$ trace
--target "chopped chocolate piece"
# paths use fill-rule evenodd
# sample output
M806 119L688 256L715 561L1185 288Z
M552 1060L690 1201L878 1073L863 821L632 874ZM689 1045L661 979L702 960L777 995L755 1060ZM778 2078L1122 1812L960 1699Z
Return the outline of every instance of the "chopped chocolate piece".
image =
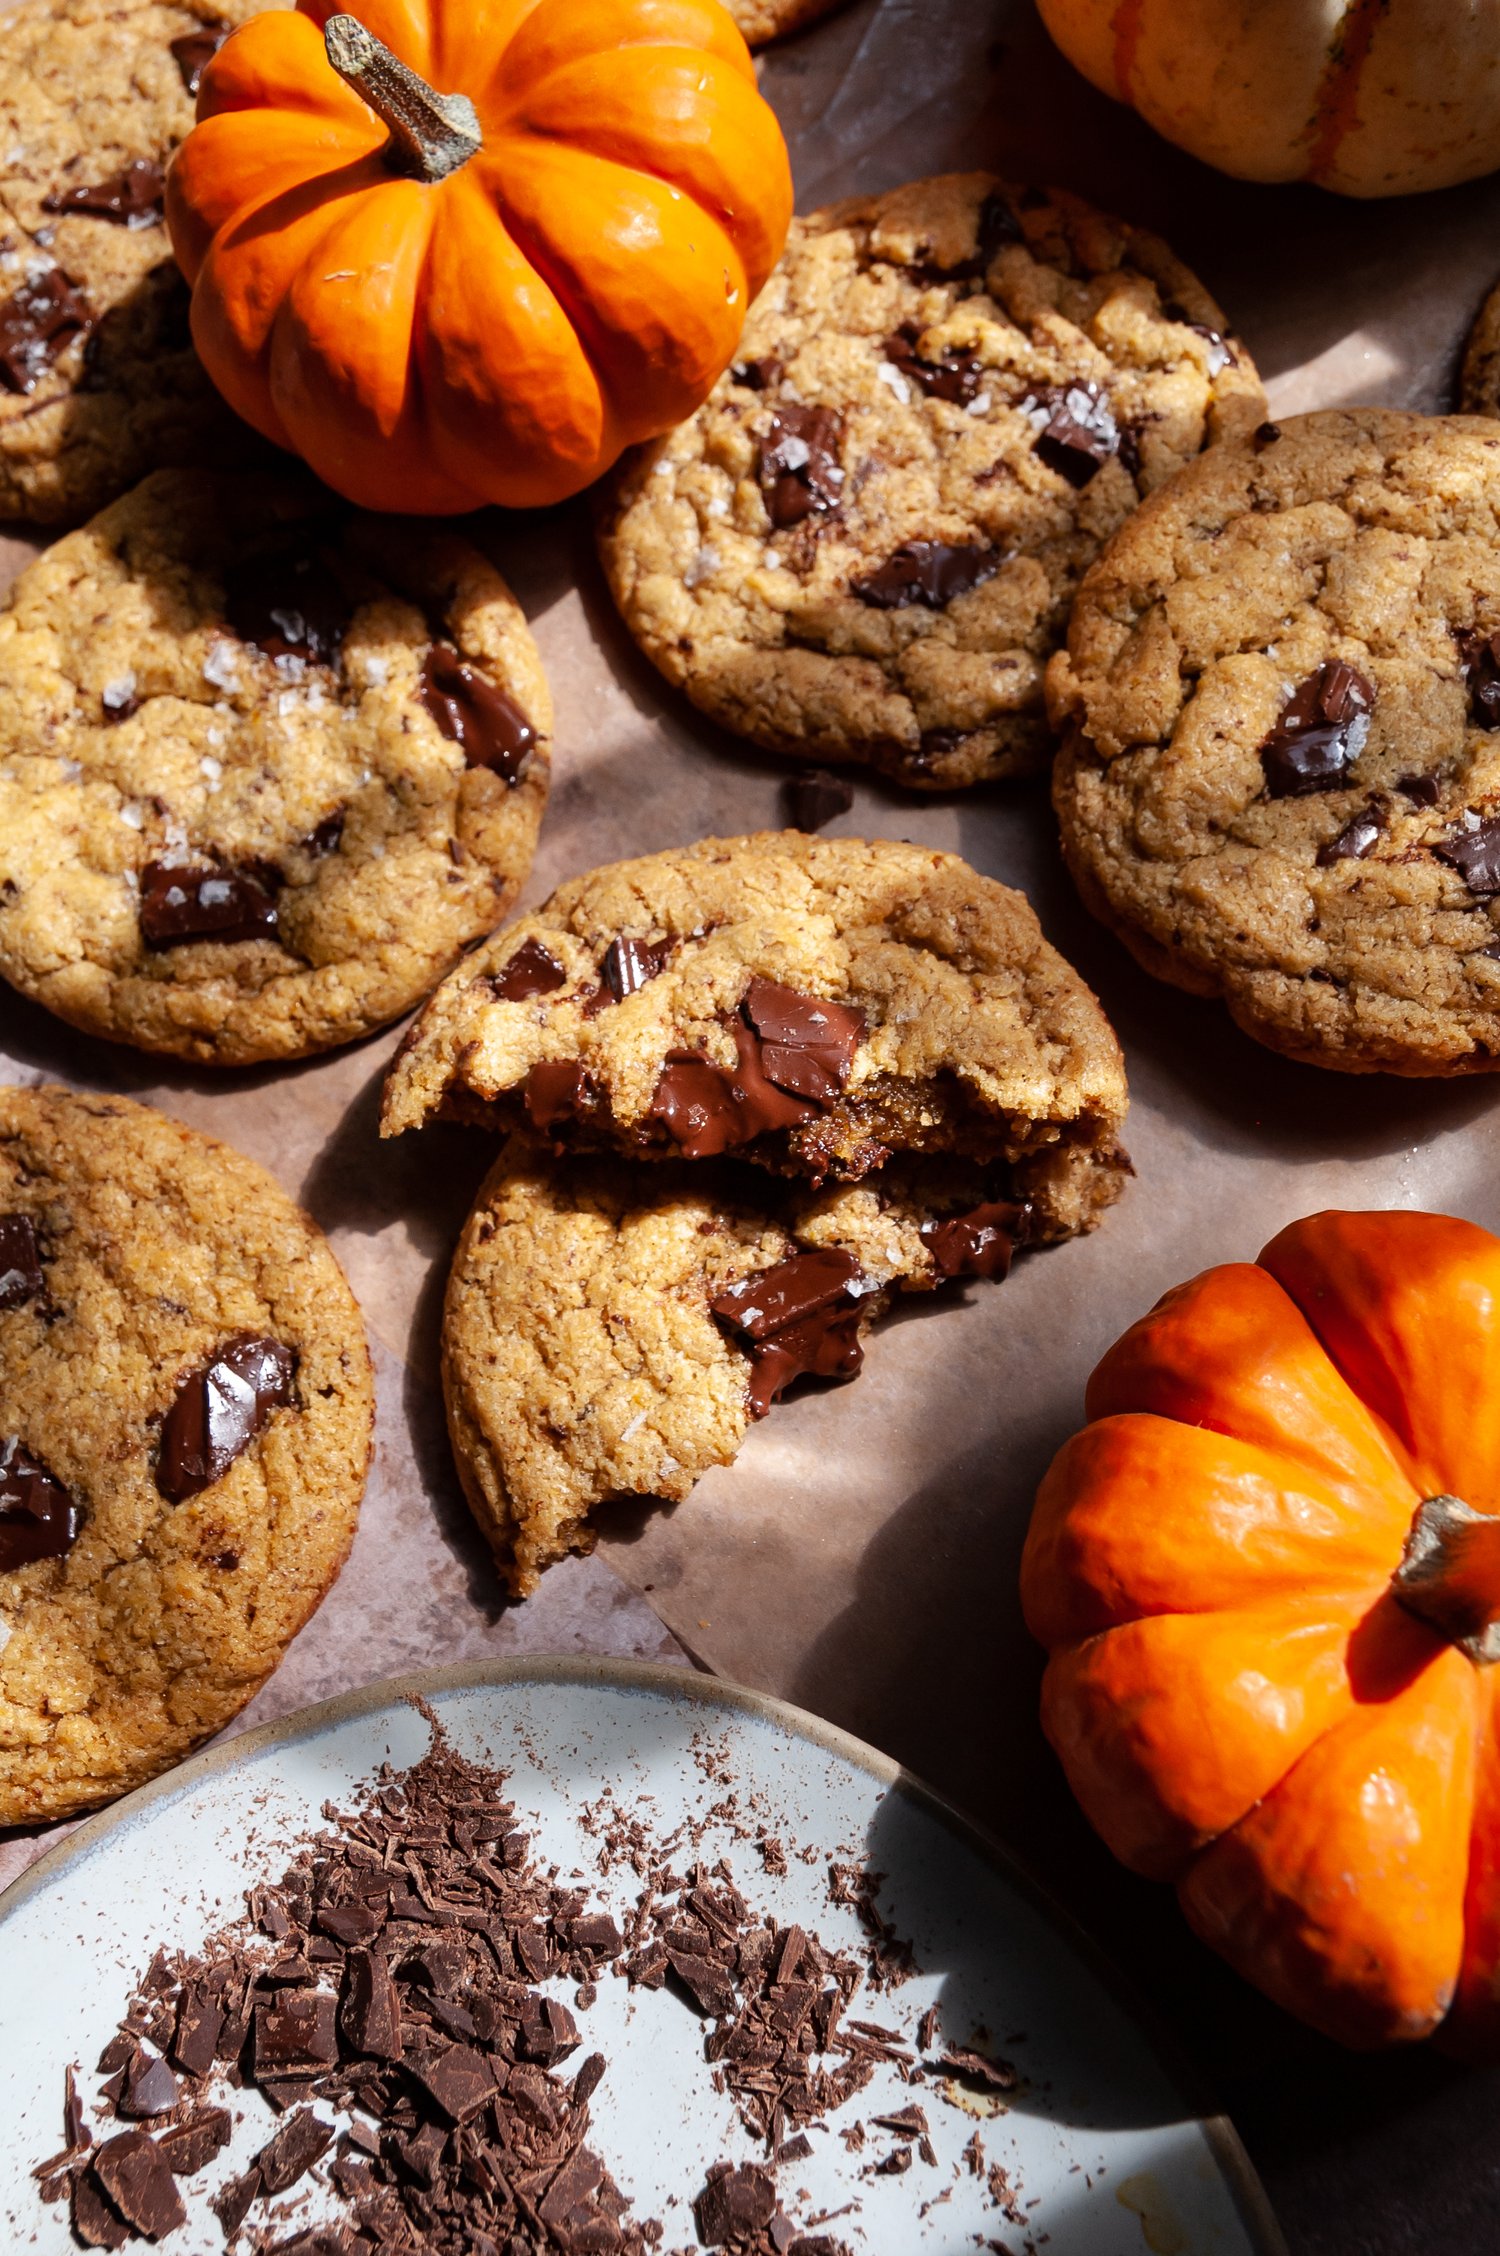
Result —
M471 2047L455 2044L441 2051L406 2061L408 2069L452 2123L466 2122L495 2095L495 2080L486 2057Z
M261 873L232 865L153 860L146 865L140 878L139 927L147 947L162 948L184 942L209 939L226 943L276 937L279 926L274 891Z
M986 268L998 251L1006 245L1026 242L1023 227L1008 198L998 188L988 192L981 203L978 218L978 239L980 254Z
M1396 789L1416 804L1430 806L1438 805L1441 795L1441 784L1437 777L1426 774L1410 774L1397 779Z
M100 2147L91 2166L110 2201L131 2226L151 2240L157 2239L186 2223L186 2212L166 2160L152 2138L142 2131L128 2131L111 2138Z
M1258 453L1279 440L1282 434L1280 426L1271 421L1266 421L1257 427L1252 436L1252 446L1254 451Z
M783 372L783 364L777 356L769 355L749 362L737 364L732 370L732 381L757 392L772 390L780 383Z
M181 1382L163 1421L156 1471L157 1490L170 1502L180 1502L214 1484L264 1429L273 1410L292 1403L296 1357L291 1349L273 1339L245 1336L226 1342L206 1368L190 1373Z
M1316 791L1341 783L1358 758L1368 735L1375 693L1368 679L1343 660L1328 661L1298 687L1288 700L1260 752L1268 793L1272 798Z
M17 1435L0 1436L0 1573L7 1573L34 1561L65 1556L75 1544L87 1515L62 1483L28 1451Z
M789 779L784 787L792 827L807 833L816 832L838 816L848 811L853 804L854 790L851 781L830 771L815 769Z
M227 28L206 28L186 34L169 42L169 51L177 63L185 90L191 96L197 96L205 67L228 36Z
M1034 449L1038 457L1078 489L1089 484L1102 465L1118 452L1121 434L1101 387L1089 379L1068 384L1032 386L1017 405L1033 427Z
M1382 802L1372 801L1344 825L1339 832L1319 847L1316 857L1319 866L1329 866L1343 859L1357 859L1366 857L1378 841L1387 824L1389 811Z
M0 1310L16 1307L36 1297L43 1291L44 1281L35 1227L28 1215L12 1214L0 1216Z
M774 2180L768 2171L755 2164L734 2166L720 2162L710 2168L705 2186L692 2203L700 2237L707 2246L735 2246L768 2227L777 2206Z
M91 2166L75 2175L72 2182L72 2223L77 2238L87 2247L117 2250L123 2248L131 2236L130 2229L109 2202Z
M346 813L344 807L338 807L324 817L302 841L302 849L314 859L323 858L337 849L341 843Z
M537 1063L530 1068L523 1086L523 1101L528 1117L535 1128L544 1131L582 1115L590 1085L583 1065L568 1061L550 1061Z
M0 305L0 384L18 394L29 395L74 337L93 328L96 318L93 308L68 275L55 266L30 273L20 287Z
M436 643L429 649L422 669L421 700L443 735L461 748L468 766L491 770L512 786L518 782L537 741L537 731L519 704L448 643Z
M530 938L489 979L490 990L497 1000L522 1001L553 992L567 983L567 974L564 968L541 942Z
M671 951L670 942L651 943L619 934L610 944L602 960L601 971L603 981L616 1003L623 1001L661 973L669 959Z
M290 2189L324 2154L335 2136L333 2126L320 2119L310 2107L301 2107L288 2116L271 2139L256 2156L254 2166L259 2174L263 2193L268 2196L280 2195Z
M218 2218L226 2240L232 2240L244 2222L260 2192L259 2172L253 2167L228 2182L211 2200L210 2204Z
M167 2113L176 2105L179 2095L177 2080L165 2061L139 2049L128 2069L118 2111L128 2117L140 2119Z
M971 2048L948 2047L942 2054L937 2064L940 2072L968 2082L976 2082L988 2088L1004 2091L1016 2090L1019 2078L1011 2062L991 2058Z
M1500 726L1500 632L1484 634L1476 630L1460 630L1455 636L1469 693L1470 718L1477 727L1488 732Z
M730 1970L716 1961L701 1955L668 1947L667 1956L673 1970L704 2012L715 2017L730 2013L735 2004L735 1986Z
M900 2110L887 2115L877 2116L872 2119L876 2126L910 2137L928 2134L929 2128L928 2121L920 2105L913 2103Z
M566 1940L572 1949L590 1953L617 1954L622 1946L622 1937L615 1919L606 1912L579 1915L568 1921L565 1930Z
M363 1950L350 1950L345 1963L345 1979L339 2019L345 2041L352 2051L372 2058L393 2061L403 2058L403 2038L399 1997L384 1956Z
M972 1276L998 1280L1007 1276L1014 1248L1025 1221L1025 1209L1011 1201L986 1202L967 1212L935 1219L923 1224L920 1234L938 1272L945 1278Z
M804 2132L799 2132L786 2140L776 2149L775 2160L779 2167L798 2161L809 2159L814 2152L812 2144Z
M902 544L873 574L852 584L851 591L865 605L883 609L902 609L917 603L938 611L993 577L1003 559L995 548L972 545L959 546L937 541L915 540Z
M257 2078L285 2078L313 2074L338 2062L338 2048L335 2025L335 2000L330 1992L308 1990L279 1991L273 2002L257 2005L254 2014L254 2067Z
M1471 894L1485 898L1500 892L1500 817L1491 817L1472 828L1460 827L1450 831L1432 847L1433 852L1458 872Z
M861 1009L822 1000L762 978L750 982L744 1001L744 1013L761 1039L760 1065L768 1080L796 1095L826 1105L834 1101L847 1079L854 1052L866 1029L865 1015Z
M909 2145L900 2145L875 2165L875 2175L888 2176L903 2174L911 2168L913 2159L913 2148Z
M927 395L957 405L966 405L976 398L985 380L985 365L977 356L950 349L937 361L925 359L916 351L922 332L919 325L909 322L886 338L881 348L885 359Z
M523 2007L518 2038L519 2047L524 2057L549 2067L576 2049L581 2041L576 2022L570 2010L559 2001L549 1997L530 1996Z
M832 1377L853 1377L862 1362L857 1306L851 1306L851 1286L861 1276L856 1260L838 1249L807 1251L724 1290L710 1304L712 1312L739 1334L751 1353L749 1400L752 1417L762 1417L793 1378L808 1374Z
M193 2077L205 2076L213 2066L225 2017L223 2006L197 1988L187 1987L182 1991L172 2045L172 2056L180 2068Z
M81 2151L86 2150L92 2145L92 2133L85 2120L83 2099L77 2088L75 2070L70 2065L65 2072L65 2129L69 2148Z
M789 402L773 413L759 449L759 477L773 528L784 531L812 516L836 509L841 499L846 476L839 460L843 418L833 409Z
M225 579L225 619L239 641L255 646L272 659L333 666L338 662L353 609L349 594L327 553L313 553L322 527L308 525L290 533L280 545L259 552L233 567Z
M604 2054L594 2053L587 2057L577 2073L571 2088L571 2097L575 2107L582 2107L589 2099L602 2081L606 2072L607 2064Z
M97 2065L100 2074L109 2073L129 2067L137 2049L137 2039L123 2030L108 2042L101 2052Z
M322 1905L315 1916L315 1924L326 1935L346 1946L355 1946L371 1942L383 1924L383 1908L369 1902L357 1902L338 1906Z
M175 2175L194 2174L205 2166L229 2141L233 2127L228 2111L221 2107L203 2107L183 2122L168 2126L157 2134L157 2146Z
M112 221L133 230L160 225L163 217L164 174L160 165L153 159L134 159L117 174L98 184L76 186L51 192L42 198L42 209L50 213L76 212Z

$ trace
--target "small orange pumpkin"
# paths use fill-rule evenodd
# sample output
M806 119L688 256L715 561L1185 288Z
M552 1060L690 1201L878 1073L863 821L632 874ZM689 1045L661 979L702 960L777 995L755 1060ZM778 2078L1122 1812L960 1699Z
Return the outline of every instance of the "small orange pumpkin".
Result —
M781 252L791 212L790 172L781 130L757 90L747 47L718 0L368 0L361 23L317 0L257 16L235 31L202 73L197 123L170 168L166 210L177 259L193 288L192 332L201 357L225 397L256 430L298 453L333 487L363 507L432 513L551 503L589 484L629 445L676 425L700 404L735 350L747 308Z
M1042 1721L1083 1809L1115 1854L1135 1871L1173 1881L1194 1930L1278 2003L1338 2039L1362 2046L1432 2034L1472 2054L1500 2054L1500 1276L1500 1240L1462 1220L1406 1212L1325 1213L1290 1226L1252 1263L1215 1268L1171 1292L1109 1351L1089 1382L1086 1426L1061 1449L1040 1490L1021 1569L1025 1619L1048 1653Z

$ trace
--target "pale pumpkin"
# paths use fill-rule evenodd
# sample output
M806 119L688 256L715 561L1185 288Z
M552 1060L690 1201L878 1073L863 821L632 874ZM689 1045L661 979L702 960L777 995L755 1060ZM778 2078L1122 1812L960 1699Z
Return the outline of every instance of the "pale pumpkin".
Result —
M249 424L302 458L346 498L372 509L444 513L493 504L551 504L591 482L629 445L669 429L694 411L732 356L749 305L782 250L791 210L791 176L781 130L757 90L747 46L718 0L363 0L359 21L321 0L301 0L296 10L264 13L236 30L203 71L196 124L169 171L166 210L176 256L193 288L193 339L218 388Z
M1163 136L1226 173L1260 182L1307 180L1347 195L1370 197L1441 188L1500 167L1500 0L1037 0L1044 21L1062 51L1101 91L1130 104Z

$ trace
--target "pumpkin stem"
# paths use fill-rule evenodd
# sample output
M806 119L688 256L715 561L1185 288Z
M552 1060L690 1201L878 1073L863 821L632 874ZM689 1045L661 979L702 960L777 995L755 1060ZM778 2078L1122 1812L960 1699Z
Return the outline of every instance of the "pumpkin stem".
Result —
M325 25L325 48L329 64L390 129L386 157L394 170L428 183L436 183L461 167L483 145L479 121L472 101L463 94L439 95L350 14L334 14Z
M1500 1661L1500 1517L1480 1512L1456 1496L1442 1494L1423 1500L1415 1514L1392 1585L1393 1594L1408 1609L1444 1635L1478 1665Z

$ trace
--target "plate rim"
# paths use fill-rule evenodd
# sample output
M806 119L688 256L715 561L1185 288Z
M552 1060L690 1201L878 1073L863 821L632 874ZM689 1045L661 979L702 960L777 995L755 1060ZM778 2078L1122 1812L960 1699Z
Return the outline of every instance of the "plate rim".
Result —
M1289 2248L1256 2169L1231 2118L1214 2104L1201 2074L1174 2033L1104 1949L1010 1846L903 1764L843 1727L771 1694L691 1666L619 1656L576 1653L502 1656L401 1672L289 1712L207 1747L84 1819L0 1891L0 1927L30 1897L55 1880L111 1832L149 1806L279 1745L289 1746L356 1717L434 1694L530 1681L618 1686L653 1691L708 1707L727 1706L772 1722L912 1798L1004 1877L1052 1927L1132 2020L1188 2113L1200 2126L1257 2256L1290 2256Z

